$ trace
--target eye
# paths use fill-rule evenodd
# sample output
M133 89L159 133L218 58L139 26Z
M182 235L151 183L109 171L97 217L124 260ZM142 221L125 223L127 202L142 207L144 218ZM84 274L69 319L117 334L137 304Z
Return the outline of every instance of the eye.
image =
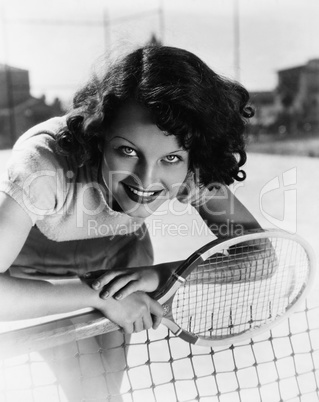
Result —
M126 146L121 146L119 149L121 153L125 155L126 156L135 156L137 155L135 150L133 148Z
M175 155L167 155L164 159L165 162L172 164L180 162L183 159L179 156Z

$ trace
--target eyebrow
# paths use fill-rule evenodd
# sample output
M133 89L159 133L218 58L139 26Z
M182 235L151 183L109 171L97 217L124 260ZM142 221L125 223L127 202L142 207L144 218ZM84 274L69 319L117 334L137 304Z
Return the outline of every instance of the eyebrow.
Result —
M128 142L133 145L133 146L138 148L135 144L126 138L125 138L121 136L114 136L110 141L110 142L115 139L119 138L124 140ZM167 153L169 154L173 154L177 152L186 152L188 151L182 148L180 148L178 149Z
M124 140L128 142L134 146L136 147L137 146L126 138L120 136L117 136L113 137L110 141L110 142L115 139L119 138Z
M181 148L179 149L178 149L174 151L169 152L168 154L172 154L178 152L186 152L188 151L182 148Z

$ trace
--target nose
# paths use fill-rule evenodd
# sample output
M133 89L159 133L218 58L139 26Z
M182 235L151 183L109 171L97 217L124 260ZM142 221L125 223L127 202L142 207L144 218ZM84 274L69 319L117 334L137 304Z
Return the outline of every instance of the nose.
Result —
M139 187L145 190L158 188L158 187L161 182L160 177L160 167L155 163L140 160L138 164L135 166L134 175L134 179L137 183L138 187Z

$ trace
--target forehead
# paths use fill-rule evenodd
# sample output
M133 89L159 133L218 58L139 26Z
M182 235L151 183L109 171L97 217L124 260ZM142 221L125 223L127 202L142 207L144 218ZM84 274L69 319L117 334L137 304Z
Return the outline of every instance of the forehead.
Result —
M176 150L181 149L174 135L168 135L164 132L160 130L154 122L150 113L147 109L136 103L125 103L119 110L113 122L107 135L107 140L110 141L114 139L125 140L132 142L134 145L139 146L156 147L158 151L169 152Z
M149 111L144 107L135 102L127 102L122 105L117 111L115 118L112 124L112 128L116 127L117 128L124 126L138 124L144 124L148 125L153 124L152 117Z

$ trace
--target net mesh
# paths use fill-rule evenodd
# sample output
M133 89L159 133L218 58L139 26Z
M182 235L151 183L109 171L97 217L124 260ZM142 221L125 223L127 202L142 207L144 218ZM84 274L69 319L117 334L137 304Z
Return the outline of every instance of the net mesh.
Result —
M101 336L67 344L38 353L32 353L1 361L0 378L0 400L7 402L29 401L42 402L116 401L149 402L213 401L222 402L277 402L281 401L316 402L319 398L319 304L318 289L314 289L308 298L289 319L284 321L273 329L250 340L225 347L211 348L193 346L173 336L163 325L157 330L126 336L119 331Z

